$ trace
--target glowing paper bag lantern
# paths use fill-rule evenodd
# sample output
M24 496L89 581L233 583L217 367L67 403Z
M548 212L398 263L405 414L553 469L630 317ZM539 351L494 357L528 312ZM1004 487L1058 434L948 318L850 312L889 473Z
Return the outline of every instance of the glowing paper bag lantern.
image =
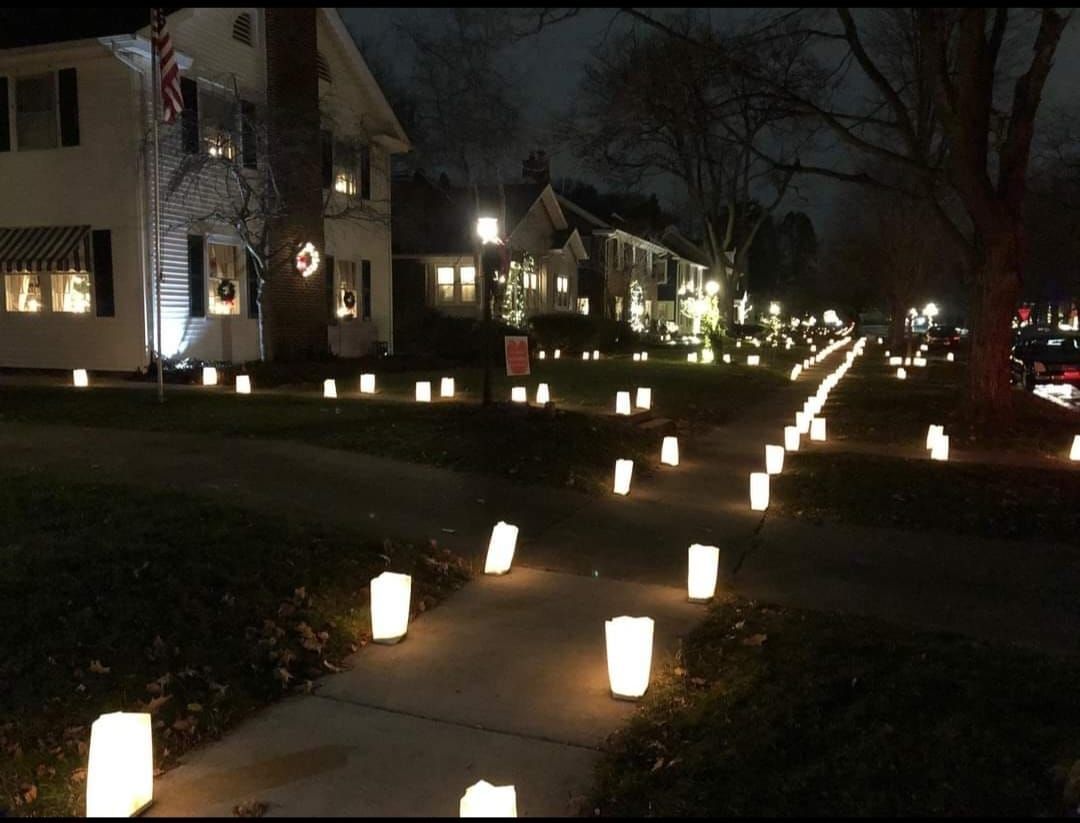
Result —
M927 352L929 347L927 346L929 345L924 343L920 345L920 351L925 352Z
M726 353L722 355L722 362L726 364L730 364L732 362L730 353Z
M616 413L622 415L631 415L630 396L629 391L617 391L616 408Z
M698 356L697 352L691 352L687 354L687 362L694 363L698 363Z
M810 440L822 442L826 440L826 419L821 417L815 417L811 420L810 433Z
M361 374L360 383L360 389L361 393L372 394L375 392L375 375L371 373L367 373L365 374Z
M926 449L932 449L938 438L944 434L944 430L943 426L931 424L928 428L926 439Z
M715 354L712 349L704 349L701 354L701 362L705 364L712 364L715 360Z
M218 384L218 373L216 367L203 367L203 386L213 386Z
M411 594L411 576L392 572L384 572L371 580L370 588L372 633L372 640L377 643L390 644L399 642L407 634Z
M902 380L906 379L907 374L905 369L901 367L897 369L896 376L898 379Z
M679 466L679 452L678 441L675 436L665 436L662 442L661 457L661 463L672 466Z
M561 350L559 349L555 349L554 354L554 359L561 359Z
M955 358L953 351L946 354L946 361L949 362L954 362Z
M536 401L538 405L544 405L550 402L549 388L547 383L540 383L537 388L536 395Z
M810 415L804 412L797 412L795 416L795 423L800 435L809 433L810 425Z
M615 464L614 493L622 495L628 495L630 488L633 469L633 460L617 459Z
M236 378L236 392L239 394L251 394L251 383L249 375L238 375Z
M644 361L648 361L648 352L642 352L641 355L641 360Z
M324 382L324 398L333 399L337 398L336 383L334 379L326 379Z
M517 817L516 791L514 786L495 786L482 780L467 789L459 803L459 818L484 818Z
M633 361L636 362L640 362L641 358L641 357L640 353L634 353L633 356Z
M909 357L905 357L903 363L904 366L910 366L912 363L912 359Z
M605 621L607 663L611 693L617 699L637 700L646 693L649 684L653 643L654 621L649 617L633 618L626 615Z
M898 356L890 356L888 362L888 366L902 366L902 358Z
M747 360L747 366L758 366L760 363L760 355L748 355Z
M75 369L73 372L73 384L77 387L88 387L88 372L84 369Z
M651 409L651 388L647 388L638 387L636 392L635 403L635 407L643 409Z
M798 377L801 372L802 368L799 364L795 364L791 371L790 376L790 381L795 381Z
M153 797L153 756L151 714L116 712L102 715L92 724L87 774L86 817L130 817L138 814L151 804Z
M1080 435L1075 435L1070 452L1070 460L1075 461L1080 461Z
M772 475L781 473L783 466L785 448L778 445L765 445L765 451L766 473Z
M688 554L688 599L692 602L706 602L714 596L718 577L719 547L694 544L689 547Z
M455 394L455 378L449 377L442 377L440 385L440 396L444 398L453 398Z
M922 357L914 357L913 360L913 365L917 367L925 367L927 363L926 358Z
M763 511L767 509L769 501L769 474L762 472L755 472L750 474L750 491L751 509L755 511Z
M431 402L431 383L428 381L417 381L415 385L415 400L418 402Z
M600 358L600 353L598 350L594 350L592 356L593 356L593 360L599 360Z
M519 530L517 526L500 521L493 528L486 559L484 573L498 575L506 574L510 569L516 546Z
M540 350L539 355L539 359L542 360L546 359L546 351L542 350Z
M790 451L798 451L800 440L800 432L796 426L786 426L784 429L785 450Z
M583 352L582 355L582 360L588 361L590 359L590 355L589 352Z
M949 435L940 434L935 441L931 450L931 460L947 461L949 453Z
M517 386L512 387L511 400L516 403L527 403L527 388L524 386Z

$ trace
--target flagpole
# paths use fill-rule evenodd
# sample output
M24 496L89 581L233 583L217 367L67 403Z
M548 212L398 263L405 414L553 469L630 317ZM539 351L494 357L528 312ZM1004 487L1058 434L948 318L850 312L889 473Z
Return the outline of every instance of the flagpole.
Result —
M151 8L152 78L152 108L154 155L154 288L156 320L155 322L156 340L158 390L158 403L164 403L164 397L161 294L163 277L161 257L160 214L160 157L159 126L160 70L158 50L158 42L155 11Z

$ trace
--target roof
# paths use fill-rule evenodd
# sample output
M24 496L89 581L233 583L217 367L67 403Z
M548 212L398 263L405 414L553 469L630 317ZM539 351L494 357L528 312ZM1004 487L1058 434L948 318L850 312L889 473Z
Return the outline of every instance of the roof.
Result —
M571 201L561 194L557 194L557 199L564 212L568 223L573 227L578 228L582 234L591 234L594 229L601 229L610 230L612 226L599 217Z
M707 256L703 250L679 232L675 226L669 226L662 234L662 242L681 258L698 265L706 267L710 266Z
M150 8L24 8L0 8L0 49L16 48L95 38L121 34L132 34L149 25ZM180 9L169 8L164 10L168 15Z

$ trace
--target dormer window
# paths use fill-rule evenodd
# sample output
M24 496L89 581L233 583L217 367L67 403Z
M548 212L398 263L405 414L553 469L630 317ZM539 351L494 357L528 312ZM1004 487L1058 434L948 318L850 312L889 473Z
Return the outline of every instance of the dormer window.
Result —
M253 46L253 26L252 15L247 12L242 12L235 18L232 31L232 35L233 39L248 46Z

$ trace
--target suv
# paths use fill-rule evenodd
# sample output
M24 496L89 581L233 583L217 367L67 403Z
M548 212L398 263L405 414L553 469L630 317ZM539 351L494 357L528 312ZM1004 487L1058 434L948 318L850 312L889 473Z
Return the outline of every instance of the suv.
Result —
M1032 390L1038 383L1080 383L1080 335L1049 332L1024 338L1014 346L1010 360L1012 382L1020 382L1025 389Z
M940 326L933 326L926 332L926 340L929 350L935 350L954 349L958 347L961 339L958 329L954 327Z

